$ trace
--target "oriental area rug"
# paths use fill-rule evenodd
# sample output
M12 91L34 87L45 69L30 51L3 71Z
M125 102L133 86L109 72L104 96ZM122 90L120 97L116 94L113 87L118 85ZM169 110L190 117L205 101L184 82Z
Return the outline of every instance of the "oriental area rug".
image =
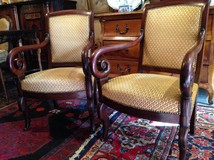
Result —
M84 100L80 100L58 101L60 109L53 112L49 112L52 108L50 103L47 101L31 100L27 101L30 106L30 111L32 116L31 127L30 131L23 131L24 125L22 114L19 110L16 102L4 107L0 109L0 159L3 160L13 159L22 160L64 160L68 159L72 160L87 159L113 159L125 160L134 159L138 160L155 159L167 159L172 160L177 159L178 151L178 136L177 138L178 127L137 118L126 115L109 109L109 111L111 126L107 142L101 141L102 126L98 118L95 116L95 121L97 128L96 132L91 134L89 130L89 122L87 109L86 109ZM188 135L188 159L201 159L210 160L214 159L214 107L204 106L198 106L197 111L197 126L196 133L194 136Z

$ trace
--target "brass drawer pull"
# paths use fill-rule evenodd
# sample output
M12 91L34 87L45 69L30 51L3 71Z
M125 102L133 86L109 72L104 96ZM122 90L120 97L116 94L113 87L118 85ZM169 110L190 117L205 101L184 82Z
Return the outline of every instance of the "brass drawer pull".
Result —
M119 24L116 24L116 33L123 34L129 33L128 32L129 29L128 24L126 24L125 29L125 31L121 32L119 26Z
M121 64L117 64L117 68L118 72L122 75L128 73L129 74L131 70L131 69L130 65L127 65L125 69L122 69L120 65Z

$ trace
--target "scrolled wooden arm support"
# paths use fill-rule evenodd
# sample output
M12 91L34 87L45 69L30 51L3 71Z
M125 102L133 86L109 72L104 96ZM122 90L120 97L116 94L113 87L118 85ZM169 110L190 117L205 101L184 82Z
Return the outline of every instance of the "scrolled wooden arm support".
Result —
M83 71L85 75L88 75L89 74L88 70L89 62L90 64L89 55L89 50L94 48L94 33L91 33L90 38L90 40L88 44L83 48L81 56L82 56L82 61Z
M92 55L91 60L92 74L97 78L103 78L108 76L110 70L110 66L109 62L105 59L101 59L102 56L106 53L120 50L132 47L136 45L141 42L141 41L143 37L143 31L141 31L141 35L135 40L131 42L122 44L120 44L105 46L101 47L95 50Z
M198 53L200 52L204 42L205 36L205 30L202 30L200 36L199 40L195 46L191 49L188 52L184 58L182 64L181 68L180 81L180 88L182 95L182 97L191 97L192 92L192 88L194 81L195 71L194 66L194 62L197 57Z
M9 66L13 74L17 75L15 76L20 76L24 75L24 74L26 70L26 63L23 58L18 57L19 54L23 52L31 50L35 50L43 47L48 44L49 40L49 36L48 33L45 39L42 43L38 44L22 46L21 47L17 47L11 50L8 55L8 60Z

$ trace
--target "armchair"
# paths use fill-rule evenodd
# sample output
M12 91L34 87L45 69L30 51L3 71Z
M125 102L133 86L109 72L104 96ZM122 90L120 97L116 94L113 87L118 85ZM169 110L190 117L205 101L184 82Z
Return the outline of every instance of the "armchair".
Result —
M18 101L19 108L23 113L25 121L25 130L30 129L30 120L29 107L26 103L26 98L35 98L45 100L59 100L76 98L81 99L87 99L87 105L89 112L91 126L91 130L94 131L94 103L92 87L92 80L90 68L88 68L90 52L93 51L94 45L94 38L93 13L88 11L74 10L67 10L65 11L59 11L50 13L46 15L46 27L47 35L44 41L34 45L28 45L15 48L9 53L8 60L11 71L18 78L18 92L19 96ZM47 47L48 65L48 69L37 72L28 75L24 75L27 67L25 61L19 54L26 51L39 49Z
M185 159L187 146L188 130L190 126L190 133L194 134L196 105L196 100L198 89L198 85L200 78L200 72L202 63L206 24L209 6L208 0L178 0L174 1L165 1L159 2L145 6L142 17L141 36L132 42L114 45L104 46L95 50L92 55L91 60L92 73L96 78L98 97L98 115L103 123L103 138L106 139L108 135L109 121L106 108L110 107L120 112L141 118L157 121L179 124L179 151L180 149L179 159ZM120 76L111 79L104 83L104 79L108 76L110 68L108 60L101 58L105 53L109 52L108 54L112 53L118 50L124 50L140 43L141 47L139 61L138 73ZM171 73L178 75L179 76L171 76Z

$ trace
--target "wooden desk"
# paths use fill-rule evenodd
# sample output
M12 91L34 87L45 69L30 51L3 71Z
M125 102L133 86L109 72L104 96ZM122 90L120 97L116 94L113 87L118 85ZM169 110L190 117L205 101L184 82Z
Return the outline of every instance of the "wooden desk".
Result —
M111 13L99 14L95 15L95 18L98 18L101 24L101 29L100 42L101 46L132 41L140 35L140 30L142 11L136 11L138 12L122 13ZM207 30L205 46L204 55L204 60L202 69L201 74L201 82L199 86L204 89L208 91L209 95L208 103L211 104L214 102L212 101L213 95L213 85L214 59L214 7L210 7L210 11L207 26ZM139 49L140 51L139 45L134 47L127 50L120 51L114 54L108 55L108 53L105 57L110 60L109 61L111 65L111 71L110 69L111 76L113 76L131 73L137 72Z

